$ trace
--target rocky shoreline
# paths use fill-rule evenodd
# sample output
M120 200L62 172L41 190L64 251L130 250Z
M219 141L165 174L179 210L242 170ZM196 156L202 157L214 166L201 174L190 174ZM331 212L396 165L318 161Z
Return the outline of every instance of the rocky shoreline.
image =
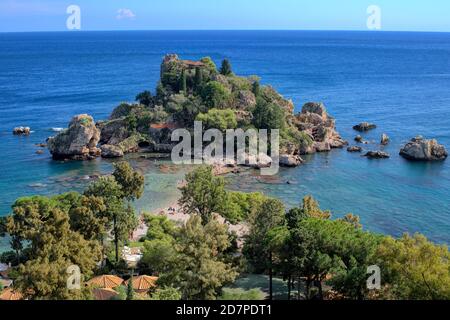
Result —
M165 55L161 67L161 81L154 97L147 90L136 97L137 103L123 103L113 110L108 120L95 122L92 116L85 114L74 116L66 129L60 131L53 137L48 138L46 144L54 160L91 160L98 157L109 158L121 158L128 153L139 152L145 154L161 154L169 156L176 144L171 140L173 131L180 128L192 129L194 119L199 117L223 125L225 120L231 128L270 126L281 129L279 165L285 167L296 167L304 163L302 156L319 152L325 152L346 147L348 152L364 152L360 145L351 145L341 137L336 128L336 120L328 114L323 103L313 102L306 103L298 114L294 114L293 102L285 99L270 86L260 86L257 77L242 78L233 74L223 75L218 72L213 62L207 57L198 61L180 60L177 55ZM444 146L438 144L436 140L427 140L421 137L413 139L400 150L400 155L408 160L427 161L445 160L448 154ZM236 159L225 159L211 163L217 173L239 172L239 168L236 164ZM270 166L273 160L265 154L260 154L253 159L248 155L246 167L261 168ZM379 159L389 158L391 156L382 150L366 150L364 156ZM363 122L352 127L357 131L363 133L378 128L374 123ZM13 130L15 135L29 135L30 129L26 127L20 127ZM386 146L390 140L389 135L382 133L379 146ZM370 141L366 141L359 135L354 139L357 144L368 145ZM265 122L260 124L259 117L265 117ZM279 117L276 125L270 122ZM192 107L196 110L193 118Z

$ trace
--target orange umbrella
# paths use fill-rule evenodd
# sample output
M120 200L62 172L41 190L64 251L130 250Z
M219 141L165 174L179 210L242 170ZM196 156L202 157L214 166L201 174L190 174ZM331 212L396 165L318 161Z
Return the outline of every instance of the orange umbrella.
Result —
M156 282L159 278L157 277L142 275L142 276L133 277L133 280L132 285L134 290L138 292L145 292L156 286ZM130 280L126 280L126 284L127 286Z
M115 290L107 288L95 288L94 290L93 288L93 293L95 300L104 301L110 300L115 297L119 295Z
M104 275L93 278L86 283L90 286L92 286L100 288L108 288L110 289L115 288L123 284L124 280L116 276L112 275Z
M23 296L20 292L16 291L15 291L11 288L9 288L5 290L0 294L0 300L14 301L23 299Z

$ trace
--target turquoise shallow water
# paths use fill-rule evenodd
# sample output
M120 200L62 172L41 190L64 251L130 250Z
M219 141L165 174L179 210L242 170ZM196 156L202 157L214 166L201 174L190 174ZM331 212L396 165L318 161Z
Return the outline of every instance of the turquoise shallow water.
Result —
M217 62L226 57L230 59L237 74L244 75L258 74L266 84L271 84L281 93L294 101L298 110L305 101L323 101L337 121L338 131L350 141L357 134L350 128L361 120L377 123L378 129L367 134L366 139L378 141L382 132L386 132L393 142L385 149L393 155L389 160L371 161L341 150L309 157L306 164L296 169L282 170L277 181L265 181L250 174L243 177L229 177L230 188L251 191L260 190L283 199L290 206L297 205L305 194L312 194L320 200L323 208L331 209L336 217L352 212L360 215L367 229L397 235L406 232L422 232L435 241L450 243L450 162L427 164L407 162L397 155L401 145L417 134L435 138L450 148L450 34L428 33L315 32L225 31L202 32L135 32L38 33L0 34L0 140L3 146L0 161L0 214L7 214L13 201L19 196L35 194L51 194L73 189L81 190L88 181L85 176L111 171L110 161L60 163L52 161L48 154L37 155L35 145L54 133L49 128L66 126L73 114L90 113L97 119L106 118L114 106L121 101L131 101L139 91L155 88L159 75L159 68L163 54L175 52L187 60L209 55ZM172 202L177 195L175 185L183 177L183 169L169 175L160 171L158 165L147 161L135 159L133 163L148 175L145 198L137 204L138 208L156 209ZM34 132L29 138L11 136L12 128L21 125L31 126Z

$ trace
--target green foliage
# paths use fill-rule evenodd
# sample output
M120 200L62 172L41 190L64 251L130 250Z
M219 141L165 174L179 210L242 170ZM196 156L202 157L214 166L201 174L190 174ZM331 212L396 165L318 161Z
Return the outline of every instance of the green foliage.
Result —
M171 287L164 287L160 288L157 288L153 294L152 295L150 300L154 300L163 301L163 300L170 301L174 301L181 300L181 294L178 289Z
M148 225L148 230L146 236L146 240L165 240L171 242L176 234L177 228L174 222L170 220L165 216L161 216L146 214L144 216L147 227Z
M175 239L162 238L162 239L147 240L144 244L143 257L141 261L141 265L152 273L159 274L163 274L171 270L172 266L171 265L176 262L177 253L174 247Z
M224 59L222 62L221 68L220 69L220 73L223 75L228 76L232 74L232 68L229 60L228 59Z
M133 276L132 274L128 282L127 289L127 293L126 300L134 300L134 295L133 280Z
M254 193L232 192L227 192L227 199L225 203L225 206L221 213L223 217L227 219L230 222L234 224L238 223L242 221L246 221L262 204L267 198L261 193Z
M253 123L257 129L283 129L285 125L285 114L283 110L277 105L273 103L268 103L262 99L258 98L257 100L257 104L253 112Z
M146 90L142 92L137 95L135 100L139 102L139 103L148 107L153 105L153 97L151 93L151 92Z
M331 212L327 210L325 211L321 210L319 205L317 201L311 196L305 196L303 200L302 207L303 213L307 216L312 218L325 219L330 219L331 217Z
M70 229L69 219L68 214L57 208L47 208L49 209L45 214L46 218L39 225L38 236L28 233L25 239L30 242L32 250L31 257L26 263L19 266L19 275L15 283L16 288L24 294L28 299L55 299L62 300L83 298L84 291L67 289L67 268L72 265L76 265L80 267L82 274L87 277L91 275L93 270L100 258L100 247L97 241L90 241L86 240L78 233Z
M260 289L242 290L244 289L234 288L235 289L229 288L223 288L221 296L217 299L220 300L226 300L230 301L235 300L243 301L250 300L264 300L265 296L264 291L263 293Z
M225 189L225 180L221 177L215 177L211 166L201 166L192 172L186 175L186 185L180 189L182 194L179 203L185 213L190 214L199 214L204 224L208 223L211 219L214 212L218 213L223 212L223 207L227 197Z
M230 109L221 110L217 109L210 109L206 114L200 113L197 117L196 121L201 121L206 129L217 129L223 131L227 129L235 129L237 126L237 122L236 115L234 111Z
M137 199L142 195L144 180L143 176L132 169L128 163L121 162L115 165L115 170L112 176L101 177L100 179L88 186L85 195L87 196L102 197L106 206L106 217L108 224L112 224L112 233L114 237L115 249L115 261L119 263L119 242L127 240L130 233L136 228L138 223L136 217L133 207L125 201L131 201Z
M218 293L222 287L232 282L236 278L237 274L231 264L224 262L223 255L230 246L229 237L226 226L214 220L210 220L206 225L202 225L202 219L198 216L194 214L181 229L175 246L177 254L176 262L172 264L172 270L161 276L160 280L162 284L168 284L174 287L180 288L183 299L194 300L205 300L216 299Z
M144 189L144 176L133 169L128 162L123 161L115 164L114 167L115 169L113 173L113 176L117 182L121 187L122 197L130 201L138 199L142 196Z
M382 271L382 280L387 284L385 288L390 295L398 299L413 300L446 300L450 299L450 253L446 245L437 245L427 240L425 236L418 234L412 236L405 234L403 237L397 240L390 237L385 237L378 248L376 253L378 264Z
M183 70L181 74L180 85L180 91L182 91L186 96L187 92L187 79L185 70Z
M211 58L209 57L204 57L200 60L204 65L205 63L206 68L209 72L213 74L217 73L217 68L215 64Z
M259 81L255 81L254 83L253 81L252 88L252 93L256 96L254 97L258 97L260 94L260 83Z
M223 109L227 107L229 103L231 96L231 91L227 88L221 83L217 81L209 81L203 89L202 96L204 103L210 108L214 108Z
M197 90L202 87L203 83L203 73L201 68L200 67L196 67L195 70L194 82L194 86L195 90Z
M268 244L270 239L269 235L272 230L285 224L285 208L282 202L276 199L266 198L259 207L249 218L250 230L245 242L243 250L244 255L257 273L261 273L271 268L272 267L271 254L272 250Z

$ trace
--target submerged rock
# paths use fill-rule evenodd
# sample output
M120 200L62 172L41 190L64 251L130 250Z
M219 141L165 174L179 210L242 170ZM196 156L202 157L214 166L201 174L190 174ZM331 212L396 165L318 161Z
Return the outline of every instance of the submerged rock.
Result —
M30 135L31 131L30 127L17 127L13 129L13 134L16 135Z
M381 137L381 142L379 142L383 145L387 145L389 143L390 139L388 135L384 133L383 133Z
M364 156L369 158L372 159L383 159L390 158L390 154L387 153L382 151L368 151Z
M348 147L347 150L349 152L362 152L362 148L358 146L350 146L352 147Z
M366 122L363 122L359 124L354 126L353 128L354 130L362 132L371 130L376 128L376 126L377 125Z
M419 136L414 138L403 147L400 151L400 155L405 158L409 160L422 161L439 161L444 160L448 157L448 153L444 146L439 144L436 139L428 140L424 139L422 136Z
M355 141L359 143L363 143L363 137L361 135L357 135L354 139Z
M100 132L97 128L92 117L86 114L74 116L69 125L68 129L61 132L57 135L48 139L48 148L54 159L90 160L100 155L100 150L96 147L100 139Z

